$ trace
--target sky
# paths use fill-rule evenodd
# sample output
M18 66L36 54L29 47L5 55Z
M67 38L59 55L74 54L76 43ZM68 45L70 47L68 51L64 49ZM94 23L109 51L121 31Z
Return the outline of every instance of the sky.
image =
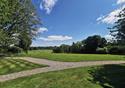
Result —
M33 4L35 7L37 11L37 15L39 16L41 21L43 25L42 26L38 28L38 32L36 32L40 35L34 40L33 41L32 46L58 46L62 44L66 44L71 45L73 41L74 42L80 41L88 37L89 36L96 35L100 35L108 39L109 38L111 38L110 33L108 27L110 27L119 19L117 16L125 6L125 0L32 0Z

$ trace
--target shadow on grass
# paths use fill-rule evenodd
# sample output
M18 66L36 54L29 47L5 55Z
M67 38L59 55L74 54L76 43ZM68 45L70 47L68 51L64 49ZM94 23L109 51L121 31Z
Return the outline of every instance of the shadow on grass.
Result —
M93 78L93 79L89 81L91 81L95 83L97 83L103 87L104 88L125 88L125 65L106 65L104 66L95 68L94 70L90 71L89 71Z

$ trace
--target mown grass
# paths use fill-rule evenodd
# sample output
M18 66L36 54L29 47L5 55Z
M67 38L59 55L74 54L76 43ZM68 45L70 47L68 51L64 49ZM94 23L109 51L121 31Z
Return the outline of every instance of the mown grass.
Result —
M31 57L40 58L52 60L58 61L71 62L76 62L85 61L89 61L104 60L125 60L125 56L123 55L114 55L104 54L106 55L102 54L65 54L59 53L61 54L53 53L52 54L52 50L32 50L34 51L29 51L29 53L27 54L22 54L22 56L26 56Z
M124 88L125 84L125 65L104 65L106 66L91 67L79 68L71 69L60 71L52 72L41 74L39 74L27 77L21 78L14 80L2 83L0 83L0 88Z
M21 71L26 70L28 70L41 67L45 67L45 65L40 65L29 62L23 60L17 59L13 59L9 58L11 59L0 59L0 75L4 75L7 74ZM0 86L0 88L1 88L1 87Z

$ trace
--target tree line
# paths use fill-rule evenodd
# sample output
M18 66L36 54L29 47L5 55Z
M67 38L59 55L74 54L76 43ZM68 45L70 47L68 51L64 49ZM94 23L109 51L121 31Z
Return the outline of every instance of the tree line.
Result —
M39 46L32 46L28 49L31 50L51 50L55 48L52 46L45 47Z
M54 53L76 53L91 54L125 54L125 46L122 46L115 42L116 43L112 42L107 42L107 40L99 35L93 35L95 36L90 36L87 38L85 40L74 43L74 41L72 45L68 45L62 44L61 46L57 47L56 46L53 50Z

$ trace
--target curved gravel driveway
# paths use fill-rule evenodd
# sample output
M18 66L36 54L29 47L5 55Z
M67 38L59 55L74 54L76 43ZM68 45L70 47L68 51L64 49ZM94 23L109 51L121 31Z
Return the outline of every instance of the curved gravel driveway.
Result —
M91 61L77 62L65 62L53 61L44 59L40 59L28 57L23 57L25 58L21 58L21 59L31 62L38 64L44 64L49 66L50 67L38 68L31 70L23 71L19 72L6 75L1 75L0 78L0 82L6 82L4 81L12 80L18 78L32 75L46 72L55 71L67 69L72 68L82 67L91 66L100 65L115 64L121 64L125 63L125 61Z

